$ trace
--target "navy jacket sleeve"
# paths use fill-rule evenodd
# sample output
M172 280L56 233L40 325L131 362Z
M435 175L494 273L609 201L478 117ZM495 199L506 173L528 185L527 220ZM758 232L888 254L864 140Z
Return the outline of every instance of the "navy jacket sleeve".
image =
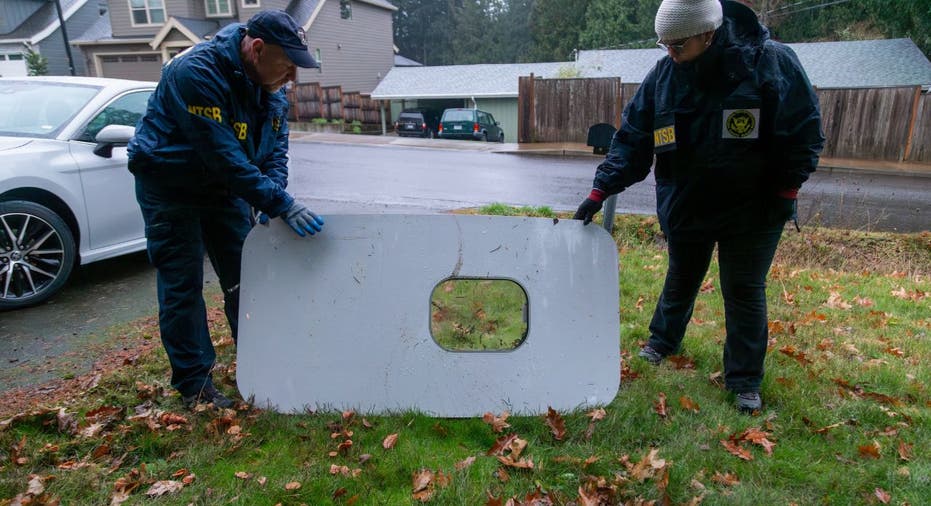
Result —
M229 102L233 94L219 73L191 62L168 76L169 81L167 102L181 129L213 175L223 181L233 192L260 210L272 216L279 216L292 205L294 199L272 177L265 174L248 159L230 125Z
M262 172L283 189L286 189L288 184L288 172L289 130L287 122L288 110L288 104L286 100L283 100L282 123L278 131L276 138L276 145L271 155L262 162L260 166Z
M800 187L817 167L824 140L821 128L821 119L818 98L797 57L791 48L768 40L766 48L771 51L775 61L775 80L776 104L773 122L773 135L770 152L773 165L771 169L776 173L776 190L796 189Z
M649 173L653 160L654 91L657 71L655 67L648 75L629 104L625 108L621 128L615 133L605 160L598 166L592 187L603 191L609 195L618 193L630 186L646 178Z

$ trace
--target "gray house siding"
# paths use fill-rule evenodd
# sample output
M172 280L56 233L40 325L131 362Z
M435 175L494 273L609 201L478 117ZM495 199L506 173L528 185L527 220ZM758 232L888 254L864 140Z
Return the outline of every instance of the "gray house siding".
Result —
M83 61L87 69L87 75L95 77L126 77L106 73L107 68L113 68L106 60L110 60L114 57L124 58L139 55L147 55L148 59L160 53L151 49L148 45L132 44L110 44L101 46L83 46L84 57ZM158 62L141 62L147 63L148 67L145 71L138 75L132 76L132 78L146 80L157 79L160 74L161 62L161 57L157 56ZM97 72L99 66L103 71L103 75ZM134 68L145 68L145 64L140 66Z
M257 7L242 7L242 0L229 0L235 3L235 7L239 12L238 19L242 22L248 21L253 15L262 10L285 10L291 2L288 0L260 0L260 5Z
M59 27L46 38L38 44L38 51L48 59L48 75L70 75L69 63L61 28ZM70 17L66 24L69 40L73 37L80 35L92 25L100 15L96 2L89 1ZM78 49L72 46L71 51L74 65L75 75L87 75L86 67Z
M360 2L352 2L352 19L340 19L339 0L325 0L323 7L311 26L308 35L311 53L316 56L316 50L320 49L321 69L299 70L298 82L318 82L324 86L341 85L344 91L356 91L367 94L371 92L393 65L392 15L391 11Z
M108 12L111 22L113 37L136 37L153 36L163 27L164 23L140 26L133 26L129 0L110 0ZM203 0L163 0L165 11L164 15L165 23L170 17L195 18L205 18L205 6ZM236 11L234 5L233 10L234 16ZM231 0L237 4L239 0Z
M26 1L20 0L3 0L0 4L0 35L8 33L12 31L18 27L32 15L36 10L36 2L31 0Z

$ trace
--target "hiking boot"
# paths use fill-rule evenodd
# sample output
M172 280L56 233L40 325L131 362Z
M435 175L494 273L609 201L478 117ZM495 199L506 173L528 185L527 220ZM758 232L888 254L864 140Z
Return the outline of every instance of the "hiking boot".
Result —
M751 414L762 409L762 403L760 394L756 392L747 392L745 393L740 393L736 394L736 406L739 411L744 413Z
M664 356L649 345L648 344L643 346L640 350L638 354L639 357L644 359L653 365L659 365L662 360L663 360Z
M186 409L193 409L196 405L201 403L208 404L212 403L214 407L222 409L230 408L234 405L234 401L230 399L216 389L212 383L207 383L200 391L189 396L182 396L182 401Z

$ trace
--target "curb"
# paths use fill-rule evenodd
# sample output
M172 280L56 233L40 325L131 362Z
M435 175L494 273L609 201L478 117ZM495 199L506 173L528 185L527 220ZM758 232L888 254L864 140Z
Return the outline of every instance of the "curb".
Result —
M532 147L527 144L504 144L436 139L425 139L398 137L391 134L383 135L348 134L299 131L291 131L291 142L313 142L331 144L356 144L361 145L467 151L517 155L578 157L601 159L604 155L594 154L592 148L570 143L552 143L547 147ZM822 159L818 167L818 171L862 174L893 175L926 178L931 178L931 164L839 159Z

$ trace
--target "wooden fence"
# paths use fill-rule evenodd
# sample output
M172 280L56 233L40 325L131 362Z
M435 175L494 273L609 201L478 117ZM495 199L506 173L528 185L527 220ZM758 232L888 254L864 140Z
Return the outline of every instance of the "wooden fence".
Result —
M822 111L822 124L826 139L823 157L931 163L931 94L921 94L920 87L863 89L817 89ZM638 84L622 84L618 78L566 79L542 79L532 76L519 79L518 120L518 142L586 142L588 127L598 123L609 123L619 128L623 109L636 92Z
M586 142L588 129L592 124L603 123L619 125L624 104L623 88L620 78L585 79L581 78L559 79L540 79L532 76L519 78L518 121L518 142Z
M348 123L355 121L365 124L381 124L380 110L383 104L386 109L386 113L390 118L390 102L384 102L372 99L369 95L356 92L344 92L340 86L332 86L324 87L316 83L295 83L289 89L287 94L290 104L289 121L304 122L319 118L323 118L328 120L341 119Z
M910 138L912 142L906 147L905 159L909 161L931 163L931 94L923 94L918 99L913 122L914 129Z

